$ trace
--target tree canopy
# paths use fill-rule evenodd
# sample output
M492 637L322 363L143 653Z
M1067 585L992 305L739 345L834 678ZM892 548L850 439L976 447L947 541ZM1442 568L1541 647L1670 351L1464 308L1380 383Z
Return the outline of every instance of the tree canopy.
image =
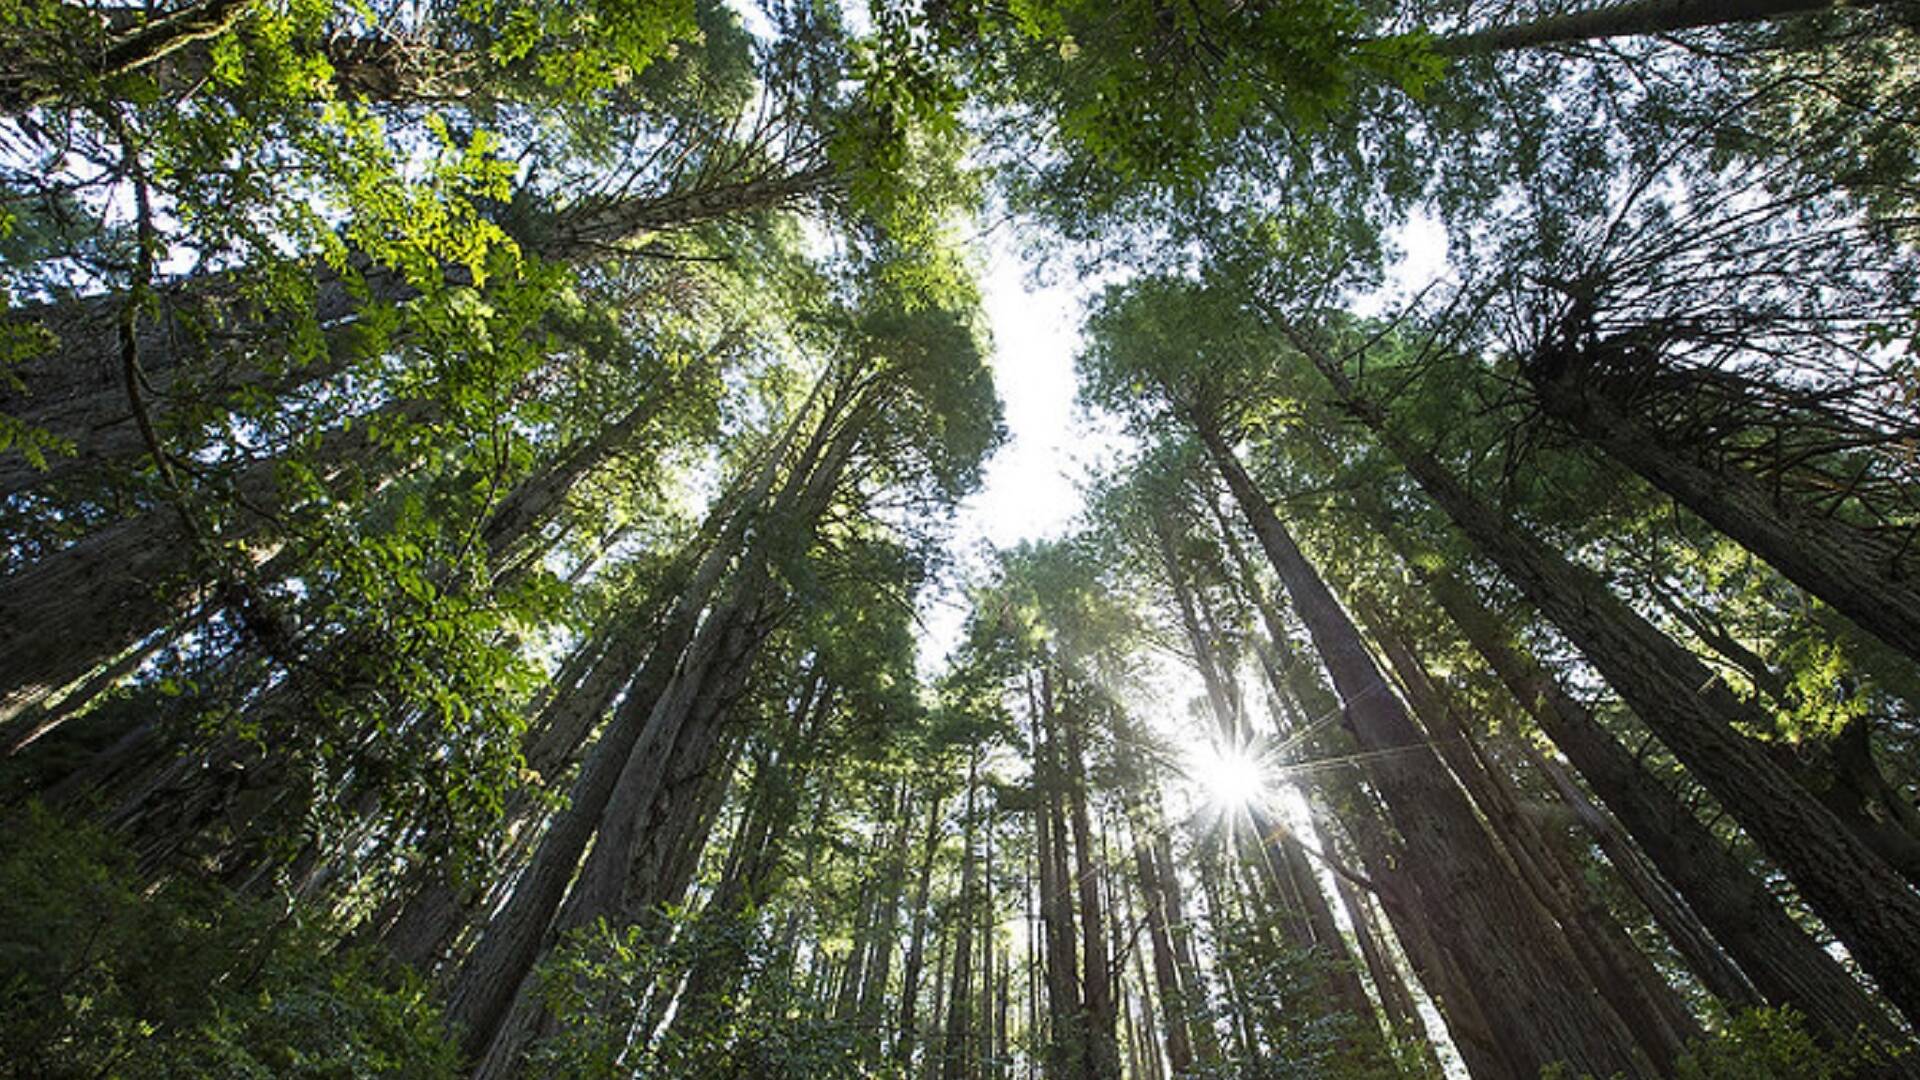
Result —
M0 1077L634 1077L940 1080L1899 1078L1920 1076L1920 231L1920 18L1904 1L878 0L0 0ZM1016 444L1070 439L1012 422L1049 361L1071 362L1088 447L1068 526L992 521L1008 545L977 541ZM1027 317L1073 324L1072 358L1042 357L1004 307L1023 290Z

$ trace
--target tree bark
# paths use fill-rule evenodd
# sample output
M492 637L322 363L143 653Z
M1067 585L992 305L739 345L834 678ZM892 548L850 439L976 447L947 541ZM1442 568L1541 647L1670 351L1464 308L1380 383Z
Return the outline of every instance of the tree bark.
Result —
M1507 1076L1512 1068L1504 1062L1493 1027L1470 985L1462 982L1439 935L1452 933L1452 928L1429 915L1420 901L1418 884L1404 873L1406 855L1397 839L1390 834L1374 796L1357 781L1351 769L1337 768L1314 771L1315 786L1346 828L1388 921L1411 963L1415 975L1442 1018L1472 1076ZM1316 727L1339 711L1337 700L1315 671L1303 663L1292 647L1278 609L1257 581L1251 563L1233 533L1232 522L1215 506L1224 544L1237 569L1247 597L1259 613L1269 639L1261 663L1269 682L1281 735L1320 759L1339 761L1353 753L1351 742L1339 742ZM1323 837L1335 835L1327 819L1315 818ZM1317 810L1319 802L1310 798L1309 808Z
M1356 609L1383 651L1420 718L1514 864L1517 875L1561 927L1568 944L1597 987L1629 1027L1640 1047L1662 1072L1671 1072L1690 1039L1704 1038L1703 1030L1607 911L1585 902L1574 879L1578 872L1560 865L1546 838L1538 834L1495 772L1476 756L1473 739L1444 688L1435 683L1412 648L1372 603L1356 602Z
M1050 724L1050 704L1044 707L1028 673L1029 714L1036 766L1034 780L1039 802L1035 816L1040 908L1045 946L1045 965L1050 1033L1047 1048L1050 1075L1084 1077L1086 1068L1085 1035L1086 1021L1079 978L1078 954L1065 847L1070 844L1061 807L1061 792L1065 782Z
M1422 574L1442 607L1515 698L1581 774L1708 930L1770 1003L1795 1007L1828 1042L1846 1043L1862 1030L1894 1046L1907 1040L1846 970L1783 910L1764 881L1725 848L1675 795L1657 781L1553 676L1511 643L1511 636L1465 584L1450 574L1428 571Z
M789 426L780 447L768 455L746 495L696 569L615 716L588 755L566 805L555 817L509 902L494 916L460 973L449 996L445 1017L449 1030L458 1034L468 1055L476 1055L492 1037L537 958L574 874L653 710L668 689L683 652L694 639L700 616L735 558L757 505L768 496L786 449L799 427Z
M104 83L151 67L188 48L224 34L238 24L252 5L252 0L204 0L143 24L126 25L130 20L99 16L84 8L63 9L56 14L69 24L64 30L85 40L87 47L75 49L66 59L79 62L83 70L75 71L70 63L61 65L62 70L37 73L32 69L43 63L13 67L0 76L0 116L13 116L60 99L60 82Z
M1619 1019L1578 975L1555 930L1535 908L1499 885L1505 875L1494 850L1459 789L1454 787L1376 668L1357 630L1249 477L1216 427L1203 417L1190 417L1305 623L1340 696L1349 727L1364 750L1381 754L1369 768L1408 847L1408 873L1417 879L1434 917L1457 929L1466 946L1456 957L1496 1025L1517 1076L1530 1078L1556 1061L1599 1075L1649 1076L1653 1071L1631 1051L1632 1039Z
M1912 544L1898 535L1875 532L1813 510L1776 493L1758 477L1738 466L1713 462L1710 447L1693 440L1678 445L1621 407L1595 377L1584 378L1574 369L1534 380L1543 407L1613 458L1779 570L1781 574L1906 655L1920 660L1920 558L1913 557Z
M922 846L912 906L912 926L903 969L901 1001L891 1054L896 1067L904 1069L910 1059L917 1029L916 1007L924 959L925 940L930 916L931 887L935 860L941 840L942 798L936 794L929 802L927 831Z
M1829 0L1628 0L1619 3L1551 16L1527 22L1437 38L1432 46L1443 55L1461 56L1580 43L1624 36L1646 36L1837 10L1847 6L1872 7L1885 0L1872 0L1848 5Z
M1284 332L1329 380L1343 403L1397 456L1423 490L1581 651L1615 689L1768 854L1779 863L1815 910L1909 1020L1920 1017L1920 899L1900 874L1850 832L1841 821L1741 731L1769 729L1768 717L1735 696L1693 655L1627 606L1595 575L1537 541L1461 485L1440 463L1393 432L1378 407L1359 396L1336 361L1295 328Z
M1101 1080L1119 1080L1120 1064L1116 1033L1117 1011L1102 892L1102 875L1096 862L1095 843L1088 803L1088 788L1080 718L1070 709L1059 709L1049 666L1042 666L1042 705L1063 736L1064 777L1073 835L1074 876L1079 898L1082 945L1082 982L1086 1021L1087 1076Z
M0 580L0 722L5 722L136 645L143 638L181 616L202 599L209 575L196 573L202 564L221 561L218 546L252 546L288 508L280 484L284 460L270 457L243 465L230 482L239 507L219 535L205 533L186 507L163 503L102 529ZM422 402L396 402L325 433L311 456L324 482L368 463L379 450L372 433L389 419L416 420L431 415L431 407ZM244 556L251 565L264 562L272 553L270 546ZM224 568L211 577L230 576Z
M976 800L978 777L979 753L977 748L970 757L963 818L962 873L957 915L952 983L940 1073L942 1080L965 1080L971 1073L969 1032L972 1014L973 919L972 908L975 899L977 867L975 861Z

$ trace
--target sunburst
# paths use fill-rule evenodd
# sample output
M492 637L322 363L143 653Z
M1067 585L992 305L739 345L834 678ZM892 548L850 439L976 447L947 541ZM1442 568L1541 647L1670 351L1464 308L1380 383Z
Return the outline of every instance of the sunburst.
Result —
M1241 743L1216 739L1192 746L1187 767L1187 778L1202 801L1201 811L1211 818L1214 824L1230 828L1265 814L1279 797L1279 766L1270 741L1260 736Z

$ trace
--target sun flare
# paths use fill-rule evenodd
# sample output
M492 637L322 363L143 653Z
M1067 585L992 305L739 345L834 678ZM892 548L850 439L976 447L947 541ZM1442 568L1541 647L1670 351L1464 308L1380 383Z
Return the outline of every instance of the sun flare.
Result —
M1244 809L1264 802L1271 796L1271 782L1264 765L1250 747L1234 748L1208 745L1197 756L1193 776L1212 804L1223 810Z

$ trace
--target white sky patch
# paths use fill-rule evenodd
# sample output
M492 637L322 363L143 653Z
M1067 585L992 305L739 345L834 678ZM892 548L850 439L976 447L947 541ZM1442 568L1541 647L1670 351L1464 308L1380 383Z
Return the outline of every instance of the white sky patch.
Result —
M1022 541L1059 536L1082 509L1083 500L1075 482L1116 448L1113 440L1076 415L1074 357L1079 348L1085 296L1061 285L1034 287L1027 282L1028 268L1001 234L990 237L984 287L985 307L994 338L993 374L1004 408L1009 440L988 464L982 489L962 505L959 520L963 543L971 534L998 547L1010 547Z
M1355 313L1365 316L1377 316L1399 307L1423 289L1447 274L1448 244L1444 225L1440 220L1421 209L1416 209L1405 224L1395 229L1388 237L1390 248L1397 256L1387 270L1382 287L1349 305Z
M1088 297L1105 282L1034 285L1030 266L1019 253L1014 235L996 228L979 239L986 260L982 276L983 305L993 340L991 369L1004 412L1008 438L986 465L981 488L958 507L950 546L957 562L950 580L927 594L921 605L923 669L938 670L959 641L966 615L965 583L986 577L994 550L1061 536L1071 530L1085 504L1078 482L1094 474L1125 446L1116 425L1104 424L1077 409L1074 358L1081 345L1081 326Z

